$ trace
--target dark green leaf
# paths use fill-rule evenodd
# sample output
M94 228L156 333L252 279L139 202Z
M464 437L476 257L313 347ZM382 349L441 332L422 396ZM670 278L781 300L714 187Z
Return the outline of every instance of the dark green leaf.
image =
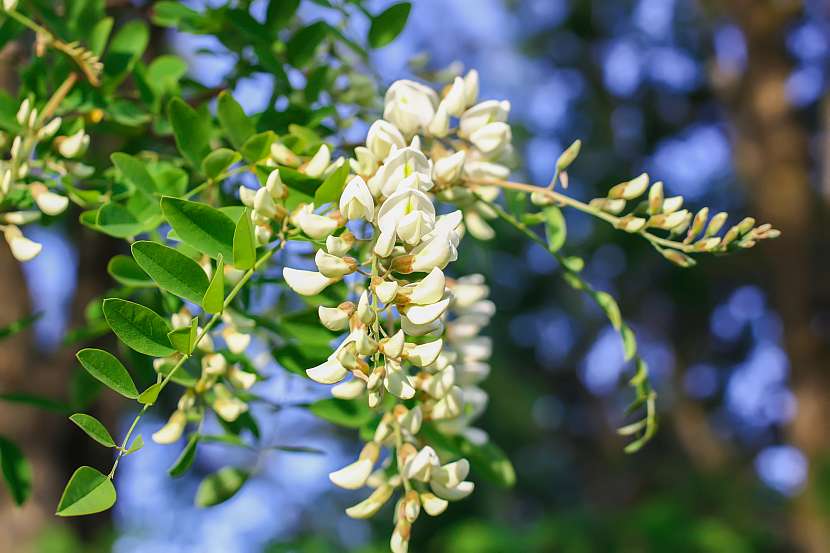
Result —
M180 252L165 245L150 241L139 241L132 244L131 249L134 258L138 265L157 283L159 287L191 302L199 304L204 296L209 284L207 275L198 263Z
M233 241L233 263L235 268L242 270L248 270L254 266L256 259L256 242L253 225L249 211L246 208L236 225Z
M142 392L138 397L138 401L142 404L147 405L153 405L157 400L159 394L161 390L161 383L155 383Z
M276 31L284 27L294 16L300 4L300 0L270 0L266 12L266 24L272 31Z
M243 145L256 131L254 123L245 113L243 109L228 91L224 91L218 96L217 109L217 116L221 126L234 148L240 149Z
M194 433L190 437L186 445L175 462L168 470L168 474L174 478L182 476L187 472L192 465L195 457L200 436L198 433Z
M133 258L125 255L115 255L109 262L107 268L109 274L117 281L125 286L136 287L152 287L156 285L147 273L137 264Z
M99 443L107 447L116 447L114 440L104 425L94 417L83 413L76 413L69 417L70 420L83 430L86 434Z
M289 63L298 68L303 68L309 64L313 59L317 49L329 34L330 29L328 24L322 21L318 21L301 29L295 33L286 45L286 51Z
M197 336L198 320L195 316L189 326L175 329L168 333L168 338L175 348L180 352L188 355L193 352Z
M8 393L0 393L0 400L3 401L22 404L48 411L64 414L71 410L69 406L64 403L43 396L21 392L12 392Z
M127 180L137 188L148 194L152 194L156 192L156 184L152 177L146 169L145 163L135 157L125 153L119 152L111 154L111 159L113 163Z
M108 477L92 467L82 466L76 470L68 482L58 505L56 515L61 516L76 516L92 514L104 511L112 507L116 500L116 492L112 482Z
M165 196L161 201L162 211L180 239L199 251L215 259L221 253L225 259L233 259L233 238L235 227L234 221L221 212L207 205Z
M337 398L328 398L316 401L309 406L309 409L312 413L321 418L337 425L352 428L359 428L371 420L375 415L369 408L365 401L357 399L353 400L348 400Z
M255 163L267 157L270 153L271 146L276 139L275 133L271 130L252 135L245 141L240 150L245 159L251 163Z
M104 67L105 83L108 89L112 90L124 79L143 53L149 41L149 31L147 25L142 20L132 20L118 30L107 48L107 53L104 59Z
M91 348L86 348L77 352L76 357L89 374L116 392L128 398L135 399L138 395L135 385L127 370L115 356L103 350Z
M215 505L223 502L229 499L235 495L248 479L250 475L247 471L234 467L225 467L206 477L200 484L196 494L195 504L200 507L206 507Z
M103 312L107 322L121 341L134 350L155 357L165 357L176 352L171 346L166 334L170 331L169 324L152 310L139 304L118 298L108 298L103 301Z
M134 236L144 230L144 223L140 222L126 207L116 203L111 202L101 207L96 213L95 228L104 233L117 238L125 238Z
M30 464L25 458L20 450L14 443L3 437L0 437L0 468L10 494L16 505L23 505L31 494L32 480L32 470Z
M206 312L214 314L222 311L224 306L224 257L220 254L217 260L217 264L207 290L202 300L201 305Z
M227 170L230 166L239 161L241 157L239 153L226 148L222 148L213 151L203 159L201 168L202 172L209 178L215 180Z
M344 164L328 176L320 187L315 191L314 198L314 202L315 206L320 206L326 203L335 201L339 199L345 186L350 171L350 167L348 163Z
M210 153L209 139L211 131L209 119L198 113L181 99L177 97L171 100L168 107L168 114L178 149L194 168L200 168L202 160Z
M0 340L1 340L14 335L24 330L36 321L42 316L42 311L34 314L24 317L4 327L0 327Z
M402 32L405 26L411 10L411 2L402 2L397 4L394 4L376 16L372 18L368 38L370 46L374 48L380 48L389 44Z

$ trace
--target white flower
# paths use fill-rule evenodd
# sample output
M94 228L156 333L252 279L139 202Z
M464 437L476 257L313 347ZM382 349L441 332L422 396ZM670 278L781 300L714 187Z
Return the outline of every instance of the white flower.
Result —
M469 137L474 146L486 156L496 156L502 152L510 144L512 135L510 126L503 122L493 122L477 129L471 133Z
M14 257L19 261L23 262L31 260L39 254L42 249L42 245L29 239L24 236L18 227L9 225L4 230L4 237L7 242Z
M318 315L321 322L328 329L336 332L341 331L347 328L351 313L354 309L353 304L349 303L347 310L342 307L346 304L333 308L322 306L318 306Z
M440 159L433 164L433 178L441 183L450 184L455 182L460 177L465 163L466 153L463 149L453 154Z
M386 357L396 359L401 356L405 345L405 334L403 330L400 330L383 342L382 351Z
M375 173L379 162L378 160L371 150L363 146L359 146L355 148L355 153L356 159L351 160L350 164L354 172L361 176L367 178Z
M373 155L376 160L381 162L385 160L392 148L403 148L406 144L403 136L398 128L386 121L381 120L377 120L369 127L366 143L366 147Z
M396 150L390 154L376 176L379 182L380 192L387 197L404 188L413 188L425 192L432 188L431 173L431 164L421 150L410 146Z
M354 237L351 233L347 232L339 236L335 236L331 235L326 238L326 249L328 253L341 257L348 253L355 241Z
M313 204L306 204L294 213L292 220L305 234L314 239L321 240L332 234L337 229L338 225L337 221L331 218L313 213Z
M329 278L318 272L313 271L301 270L285 267L283 270L283 277L290 288L299 294L309 296L318 294L328 286L339 279Z
M460 77L455 77L453 83L449 89L443 101L446 105L447 112L452 116L461 116L467 106L465 88L465 81Z
M403 309L404 315L413 323L417 325L423 325L428 324L440 317L447 309L451 299L448 297L440 301L429 305L410 305Z
M510 105L509 101L503 101L489 100L480 103L470 108L461 116L459 124L459 134L463 137L469 137L472 133L490 123L506 121L510 110Z
M351 258L343 258L326 253L323 249L319 249L315 255L315 262L321 274L329 278L339 279L348 274L350 274L356 270L356 262Z
M376 514L390 498L394 490L393 487L387 484L383 484L376 488L370 496L361 502L345 510L346 514L351 518L360 519L370 518Z
M421 305L425 305L432 304L439 301L444 295L446 283L445 277L441 269L436 267L431 270L427 276L418 283L412 287L409 297L410 302Z
M159 444L170 444L179 440L183 433L186 425L187 419L186 415L182 410L177 410L173 412L168 421L164 426L152 435L152 440Z
M396 234L403 240L411 240L417 235L417 241L425 234L431 230L435 221L435 209L433 203L428 196L422 192L414 189L405 189L392 195L381 205L377 218L378 226L383 234Z
M39 209L44 213L48 215L55 216L65 211L70 200L66 197L47 190L41 184L42 190L35 191L36 189L34 185L31 188L35 202Z
M366 390L366 386L364 382L357 378L353 378L352 380L340 383L332 387L331 392L334 397L341 399L354 399L360 396Z
M305 173L313 178L321 177L329 165L331 160L331 154L329 148L324 144L323 144L308 163L305 168Z
M71 159L82 155L84 154L89 144L90 138L82 129L67 137L62 137L58 142L58 152L64 157Z
M292 151L283 144L279 142L276 142L271 145L270 153L272 158L279 164L291 167L298 167L301 163L301 159Z
M306 374L314 381L324 384L333 384L339 382L345 378L348 372L347 370L336 357L332 356L330 359L319 365L306 370Z
M424 367L433 364L442 350L443 343L441 339L417 345L411 344L406 344L404 354L407 360L417 367Z
M437 93L431 88L410 80L399 80L392 84L387 91L385 97L384 119L392 123L405 135L411 135L427 127L433 118L438 101Z
M336 485L345 489L358 489L364 485L369 477L378 458L380 450L379 446L373 442L369 442L363 448L359 456L358 460L337 471L330 473L328 478Z
M386 373L384 379L384 387L393 395L401 399L411 399L415 394L415 388L413 378L407 374L399 364L391 359L386 359Z
M466 177L472 180L505 179L510 175L510 168L500 164L489 162L476 160L466 162L463 170Z
M431 516L437 516L443 513L448 506L448 501L444 500L429 492L420 493L420 499L423 509Z
M375 292L382 303L387 304L394 300L397 294L400 285L395 281L384 281L374 287Z
M220 383L213 386L213 390L216 396L212 404L212 407L219 417L228 422L232 422L238 419L240 415L248 410L247 404L231 394L227 387Z
M371 221L374 214L374 201L371 193L364 179L359 176L355 176L347 184L341 196L339 203L339 207L341 214L349 220L364 219Z
M46 140L50 138L57 132L61 125L62 121L61 117L55 117L42 127L38 133L38 140Z
M466 106L471 106L477 102L479 90L479 75L476 69L471 69L464 78L464 89Z
M436 111L434 116L428 126L427 131L433 136L441 138L446 136L449 132L449 115L445 100L440 103Z
M244 371L237 365L232 365L228 371L228 379L233 385L244 390L248 390L257 382L257 375L251 372Z

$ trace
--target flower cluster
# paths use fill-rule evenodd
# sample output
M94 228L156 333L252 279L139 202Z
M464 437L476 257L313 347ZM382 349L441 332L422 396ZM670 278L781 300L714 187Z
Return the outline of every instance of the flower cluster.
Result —
M14 209L0 214L0 227L14 257L21 261L28 261L40 253L42 245L23 236L19 227L39 219L42 214L56 216L65 211L69 202L68 197L55 191L54 188L61 178L69 174L86 174L88 168L70 161L83 155L89 145L89 137L81 127L67 136L55 136L62 127L61 117L52 117L41 113L27 97L21 103L15 117L20 130L13 137L0 132L0 147L8 147L9 160L0 160L0 201ZM35 155L39 144L51 140L51 151L44 150ZM33 203L36 210L19 208L26 208Z
M348 490L368 486L375 489L368 498L346 511L352 518L372 517L401 486L404 492L396 506L392 551L407 551L410 528L422 509L432 516L441 513L450 501L461 499L473 491L474 484L466 479L470 468L466 459L443 459L420 433L423 423L448 436L460 435L476 444L487 441L487 435L470 425L486 406L487 394L477 386L489 373L490 340L478 334L495 311L481 274L450 280L443 271L458 256L458 244L466 229L486 239L493 234L485 219L495 216L479 198L499 191L477 189L478 197L462 185L464 176L505 178L509 172L504 162L512 151L507 102L489 101L478 103L478 75L474 70L445 89L442 99L433 89L412 81L398 81L387 90L383 119L370 125L365 145L359 146L349 163L352 173L335 205L302 204L289 217L292 224L318 246L314 257L317 271L284 268L283 274L288 286L301 295L314 295L348 276L354 298L335 307L319 307L319 319L328 330L347 333L325 362L306 371L310 379L331 385L334 397L365 402L383 414L373 436L355 462L329 475L335 484ZM279 179L277 171L259 191L242 193L261 223L277 211L271 208ZM322 148L301 170L324 176L339 167ZM436 210L436 199L457 205L457 210L441 214ZM381 460L384 448L391 454Z
M180 439L189 421L201 421L203 417L203 408L206 404L224 421L233 422L248 410L248 404L237 396L236 391L247 391L256 383L257 374L243 370L237 363L229 363L225 355L216 351L214 341L209 332L198 343L196 347L200 361L201 373L194 383L188 385L179 400L177 408L172 414L165 425L152 435L153 441L160 444L174 443ZM251 323L232 311L228 310L221 315L225 326L220 332L230 354L242 354L250 344L251 336L245 331ZM171 324L174 329L191 327L193 318L189 311L183 309L171 317ZM167 374L179 359L180 353L166 358L156 358L154 362L155 370L161 374ZM202 328L196 328L197 334L201 334Z

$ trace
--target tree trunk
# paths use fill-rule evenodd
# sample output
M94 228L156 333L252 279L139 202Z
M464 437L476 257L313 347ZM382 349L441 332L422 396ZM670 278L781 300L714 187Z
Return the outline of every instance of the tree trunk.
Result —
M814 328L817 284L821 282L819 263L824 257L818 251L823 233L818 212L822 208L810 184L809 131L799 119L787 96L786 83L793 67L786 50L786 35L802 11L801 2L793 0L772 1L730 0L711 4L714 10L723 10L741 27L747 43L748 63L744 73L734 80L715 79L728 106L735 133L734 140L736 165L747 189L751 208L762 222L770 222L784 233L780 239L764 245L763 256L756 254L759 265L770 277L773 304L783 323L786 349L790 360L792 385L797 401L797 414L788 429L788 437L811 461L805 490L795 498L791 522L792 541L806 551L820 553L830 551L830 521L820 505L816 483L817 471L828 450L826 424L830 417L830 381L827 375L828 357Z

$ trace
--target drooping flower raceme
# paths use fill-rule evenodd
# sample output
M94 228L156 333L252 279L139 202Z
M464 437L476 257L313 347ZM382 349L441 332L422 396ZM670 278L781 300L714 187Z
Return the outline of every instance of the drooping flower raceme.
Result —
M442 513L449 503L471 494L475 485L466 479L470 468L468 460L450 457L421 431L425 429L482 444L487 434L471 425L487 404L487 395L477 386L489 373L490 339L478 335L495 310L480 274L451 280L444 271L458 256L459 242L466 228L486 239L492 231L484 220L493 216L467 188L458 187L464 174L504 177L508 172L505 162L511 151L511 133L507 121L508 102L477 102L478 77L474 70L464 78L457 78L441 99L433 89L411 81L398 81L390 87L385 97L384 119L371 124L364 146L356 148L349 177L338 200L326 206L300 205L290 216L293 225L320 245L314 256L317 271L284 268L286 283L299 294L314 295L349 275L360 273L361 279L350 278L352 296L336 307L319 307L319 321L327 328L345 335L324 362L307 370L308 377L320 383L334 385L330 392L338 398L362 401L383 413L373 435L354 462L329 475L336 485L352 490L366 486L375 490L363 501L347 510L350 517L365 518L374 515L399 489L403 490L395 509L395 529L390 542L393 552L407 551L411 525L422 510L432 516ZM445 213L435 207L438 198L458 207ZM267 217L252 198L242 200ZM314 171L324 175L327 169L315 166Z

